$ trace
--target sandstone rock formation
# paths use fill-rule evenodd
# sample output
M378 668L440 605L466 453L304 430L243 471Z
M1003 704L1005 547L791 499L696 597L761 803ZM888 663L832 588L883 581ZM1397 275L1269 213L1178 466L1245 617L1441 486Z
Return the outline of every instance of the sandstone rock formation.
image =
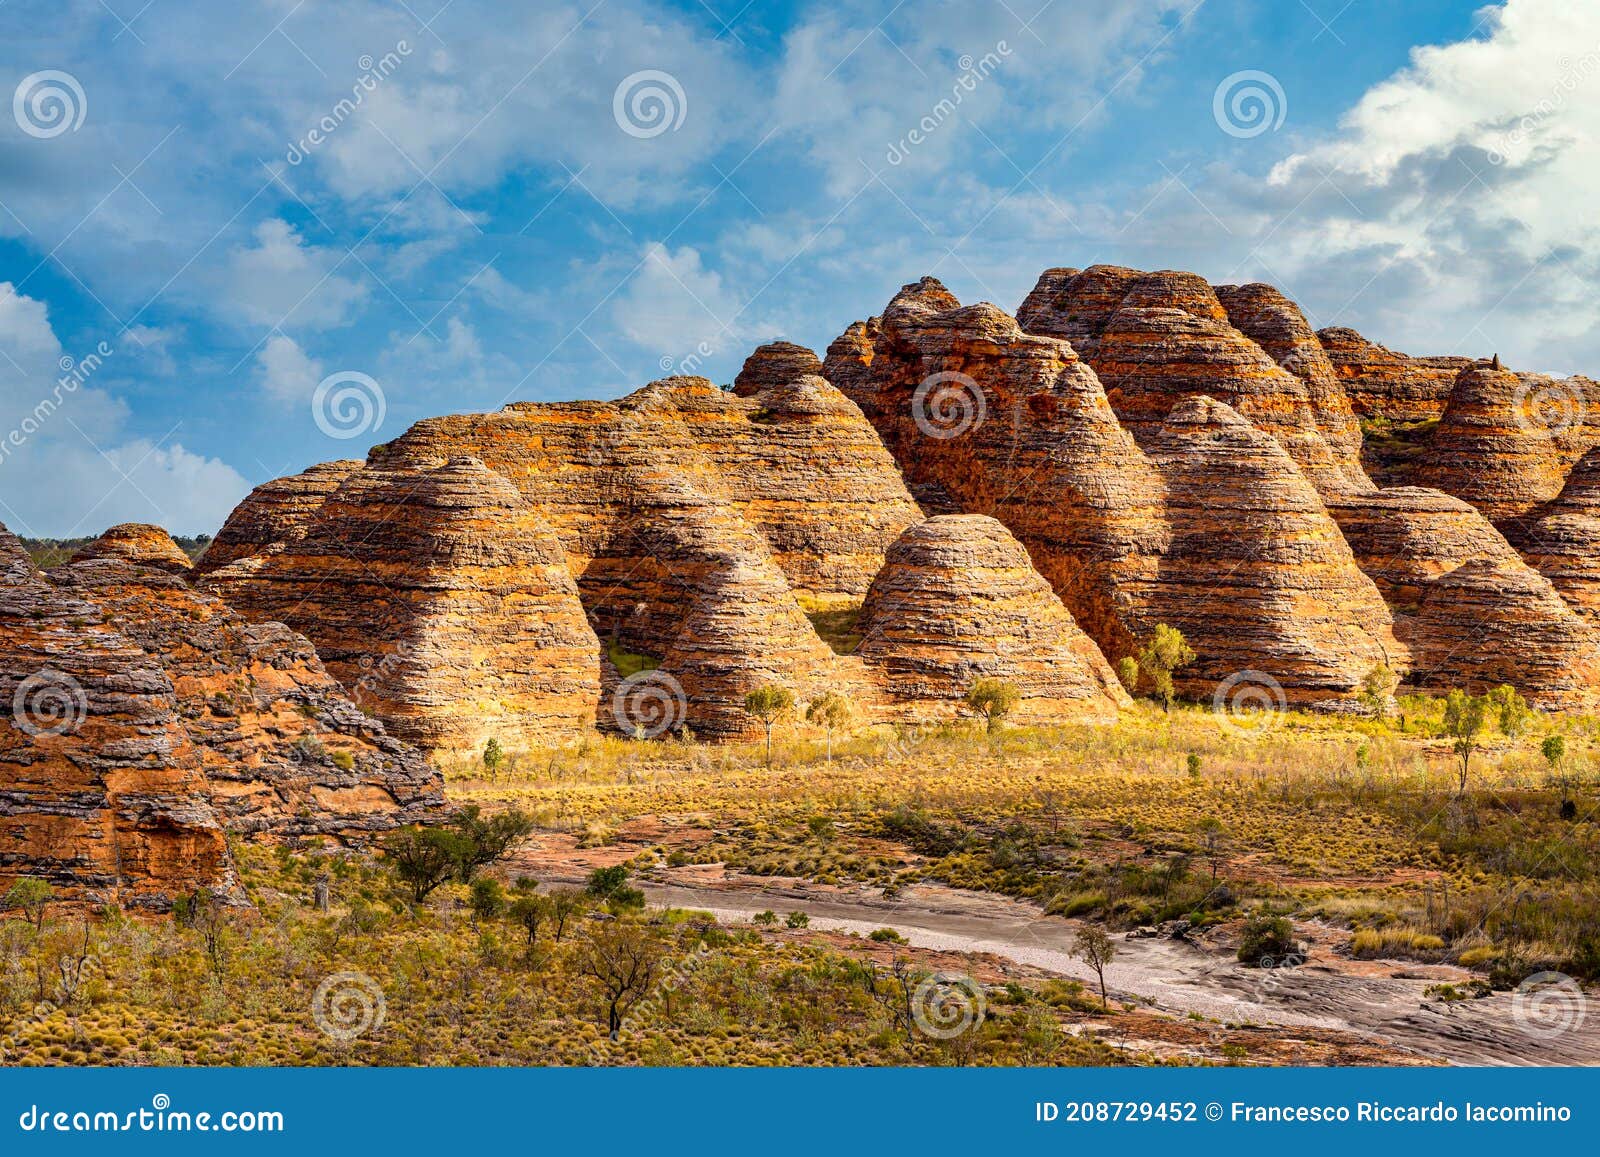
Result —
M782 387L803 377L822 376L822 363L812 349L785 341L776 341L759 346L745 361L733 384L733 393L741 397L750 397L771 386Z
M1593 624L1600 625L1600 448L1586 453L1571 471L1559 496L1513 527L1512 540L1528 563L1547 578L1564 599Z
M1360 417L1384 418L1397 422L1417 422L1441 417L1458 373L1472 362L1469 357L1409 357L1367 340L1357 331L1343 327L1329 327L1318 331L1316 335L1345 391L1354 412Z
M363 467L360 460L340 460L317 465L299 474L273 480L255 488L231 514L226 523L208 546L199 564L202 570L211 570L297 542L304 537L312 519L330 494L346 479Z
M481 749L490 737L513 747L544 743L592 725L599 686L599 646L581 607L559 543L547 525L510 482L467 455L407 470L397 454L385 467L357 471L325 498L299 539L272 553L211 571L204 584L253 620L282 622L310 636L327 668L366 710L384 721L397 736L426 748Z
M0 737L0 873L46 874L77 897L159 907L200 885L231 893L235 886L222 832L364 840L400 824L433 818L443 807L441 776L413 749L393 739L346 698L305 638L276 623L254 624L161 566L121 558L131 535L116 527L78 560L42 576L15 555L15 540L0 530L0 555L10 559L0 597L0 683L10 715ZM178 548L156 528L140 529L140 551L160 563Z
M103 558L123 559L129 562L175 574L185 574L192 569L192 561L162 528L147 524L121 524L110 528L99 537L74 555L72 562Z
M998 521L984 516L937 516L907 530L888 552L887 561L868 594L861 615L862 642L856 654L880 677L887 695L918 719L954 715L976 678L999 678L1015 684L1022 697L1011 718L1020 722L1111 721L1129 700L1106 661L1033 566L1026 551Z
M1600 390L1581 377L1560 381L1539 375L1515 373L1490 362L1477 362L1462 370L1412 480L1462 497L1498 525L1522 516L1559 495L1569 469L1597 439L1587 422L1592 407L1600 407ZM1596 409L1593 420L1600 421L1600 409Z
M203 884L231 894L235 887L232 865L195 746L181 722L173 686L157 660L104 621L99 606L57 589L33 569L19 543L0 527L0 555L6 562L6 581L0 585L0 781L0 887L18 875L42 876L70 897L163 909L176 896Z
M1018 536L1078 622L1110 657L1128 654L1160 623L1180 624L1202 659L1186 674L1188 691L1208 694L1218 681L1242 669L1261 670L1281 682L1288 702L1316 705L1350 693L1373 662L1398 649L1388 629L1388 613L1293 459L1223 404L1190 398L1155 374L1125 393L1148 454L1120 423L1097 376L1066 339L1024 333L1015 321L991 304L962 308L937 281L903 288L881 318L852 326L830 349L825 372L861 405L912 480L940 486L965 510L993 515ZM1249 365L1249 375L1304 403L1306 386L1228 328L1214 294L1202 283L1168 277L1141 284L1134 272L1102 269L1081 281L1068 270L1047 274L1030 300L1033 322L1053 325L1098 350L1119 344L1131 327L1148 322L1162 333L1194 332L1223 365ZM1186 309L1149 304L1168 285ZM1190 364L1197 376L1225 376L1198 354ZM1138 289L1140 303L1128 311L1120 303ZM1085 294L1054 292L1075 281ZM1169 429L1168 417L1181 402L1183 415Z

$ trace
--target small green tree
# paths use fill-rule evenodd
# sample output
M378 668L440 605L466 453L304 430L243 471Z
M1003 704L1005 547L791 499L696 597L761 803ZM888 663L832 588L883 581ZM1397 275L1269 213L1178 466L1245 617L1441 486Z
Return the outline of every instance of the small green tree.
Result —
M384 854L392 866L396 876L409 890L412 904L421 905L433 891L460 873L465 851L461 834L446 828L423 829L415 826L409 826L392 833L383 843Z
M745 712L762 723L765 733L765 763L770 768L772 764L772 734L775 724L794 707L794 696L787 688L776 684L768 684L757 688L745 696Z
M1118 679L1125 689L1131 695L1136 694L1138 689L1140 672L1138 659L1133 655L1124 656L1118 660L1115 668Z
M484 876L473 879L469 897L469 906L476 920L491 920L499 916L506 906L504 889L499 882L491 877Z
M54 889L47 880L33 877L23 877L15 882L0 901L0 908L7 910L20 910L37 931L41 932L48 906L54 897Z
M1001 721L1014 710L1021 698L1020 690L1013 683L1000 679L987 677L976 680L965 697L966 706L975 714L985 719L987 732L992 735L1000 729Z
M1095 970L1101 992L1103 1009L1110 1010L1104 972L1116 955L1116 944L1103 928L1098 925L1085 923L1078 928L1071 950L1073 956L1083 961Z
M1389 705L1399 684L1399 675L1385 663L1379 663L1370 669L1362 680L1358 694L1359 700L1374 719L1383 719L1387 714Z
M627 885L629 870L625 864L617 864L592 870L586 881L586 890L588 894L601 900L607 899L617 891Z
M1468 783L1471 757L1475 751L1487 721L1489 702L1486 696L1475 696L1457 689L1449 692L1446 698L1443 716L1443 729L1446 736L1452 739L1452 749L1460 761L1458 794L1464 794Z
M497 738L491 737L487 742L482 754L482 763L491 780L495 778L503 764L505 757L501 746Z
M613 921L596 929L578 955L577 968L580 975L593 980L598 990L605 1013L605 1022L610 1038L617 1041L629 1010L651 989L664 952L664 946L652 931L637 921Z
M1162 703L1164 710L1169 711L1174 695L1173 673L1195 662L1196 654L1178 629L1165 624L1159 624L1138 657L1140 673Z
M536 825L533 819L515 807L486 817L478 805L472 804L463 807L451 818L450 825L460 838L457 844L458 876L462 883L470 883L477 870L499 861L532 832Z
M1533 717L1533 712L1526 700L1511 685L1501 685L1492 689L1485 697L1489 709L1493 711L1499 730L1510 739L1518 738L1526 729Z
M831 740L834 729L848 727L854 715L853 705L847 697L840 693L829 691L810 703L806 712L807 722L824 727L826 740L826 758L831 764Z
M806 913L796 910L790 912L785 919L785 926L791 929L805 929L809 924L809 917Z
M573 888L553 889L549 896L550 905L549 916L556 942L560 943L570 922L580 916L589 906L589 901L584 892Z

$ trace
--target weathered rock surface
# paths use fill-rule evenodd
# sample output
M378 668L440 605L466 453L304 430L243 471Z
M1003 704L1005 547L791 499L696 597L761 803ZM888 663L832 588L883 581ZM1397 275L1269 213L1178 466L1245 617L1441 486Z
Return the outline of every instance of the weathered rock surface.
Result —
M1107 655L1127 655L1160 623L1180 625L1201 657L1188 676L1188 690L1207 693L1216 682L1242 669L1262 671L1281 681L1287 702L1317 705L1349 692L1385 649L1395 649L1385 608L1293 458L1225 406L1172 391L1141 411L1146 454L1118 421L1101 381L1064 338L1025 334L1009 316L990 304L962 308L937 281L903 288L881 318L852 326L830 349L826 373L862 405L912 480L939 485L969 512L991 514L1020 539L1071 612ZM1100 269L1082 281L1087 291L1047 297L1049 274L1031 299L1036 325L1051 302L1060 303L1061 328L1093 346L1115 327L1140 320L1113 306L1140 288L1132 271ZM1139 305L1134 312L1160 322L1161 331L1203 326L1208 341L1226 329L1216 297L1203 282L1158 280L1145 283L1141 295L1174 284L1184 309ZM1251 371L1304 400L1303 383L1256 350ZM1231 361L1250 343L1236 333L1224 343ZM954 390L941 413L936 390ZM1180 403L1184 416L1169 428L1167 418Z
M786 341L776 341L759 346L745 361L733 384L733 393L741 397L750 397L771 386L783 387L802 377L821 376L823 372L821 361L812 349Z
M1529 517L1518 521L1510 531L1511 540L1529 564L1546 577L1567 602L1594 625L1600 625L1600 449L1588 451L1570 473L1559 496Z
M0 873L45 875L79 897L158 907L201 885L231 894L234 884L223 832L363 840L403 823L432 819L443 809L442 778L414 749L394 739L346 698L305 638L276 623L254 624L170 571L117 556L131 536L120 527L72 563L40 575L8 549L16 542L0 530L0 560L7 564L0 602L0 686L9 715L0 733ZM152 527L140 532L141 553L164 562L177 547Z
M1468 357L1410 357L1367 340L1357 331L1344 327L1329 327L1318 331L1316 335L1357 416L1383 418L1398 422L1417 422L1441 417L1458 373L1472 362Z
M551 742L592 724L599 687L599 644L584 614L559 543L546 523L510 482L467 455L409 470L396 455L384 467L357 471L325 498L300 539L269 555L213 570L204 583L252 620L283 622L309 636L326 666L365 710L383 720L396 735L426 749L481 749L490 737L513 747Z
M364 466L360 460L339 460L314 466L299 474L273 480L255 488L230 515L226 523L208 546L199 564L201 570L213 570L239 560L272 551L301 540L323 502L344 481Z
M121 524L110 528L99 537L74 555L72 562L103 558L118 559L175 574L187 574L192 568L192 561L162 528L147 524Z
M308 640L277 622L251 623L219 599L193 589L180 578L119 560L100 558L52 570L54 585L99 607L105 623L157 659L171 683L182 725L197 748L222 825L235 832L356 838L428 818L443 806L441 776L416 750L388 735L382 725L355 706L325 669Z
M1236 313L1275 347L1271 353L1235 327L1217 292L1197 275L1173 271L1146 272L1097 265L1078 274L1066 269L1046 271L1019 311L1018 321L1026 331L1064 338L1093 367L1119 420L1143 446L1156 434L1168 414L1182 399L1205 396L1222 402L1277 439L1321 493L1337 493L1361 483L1359 448L1348 405L1331 376L1310 365L1298 368L1304 377L1281 366L1273 357L1308 350L1310 330L1296 309L1265 286L1229 287Z
M1592 409L1600 406L1600 390L1585 378L1553 379L1539 375L1515 373L1490 362L1477 362L1460 372L1438 425L1413 476L1418 484L1432 486L1467 500L1495 524L1504 524L1557 497L1573 464L1597 439L1587 420Z
M1129 700L1105 659L1034 567L1024 547L997 521L984 515L938 516L907 530L888 552L887 562L866 597L861 616L862 643L856 653L881 680L889 698L919 719L959 714L964 696L978 678L998 678L1015 684L1022 697L1011 718L1021 722L1110 721Z
M45 878L69 897L158 908L202 884L230 894L235 888L231 860L196 747L183 727L173 686L157 660L105 621L99 606L57 588L32 569L16 540L0 527L0 553L6 561L5 583L0 584L0 777L0 888L21 874Z

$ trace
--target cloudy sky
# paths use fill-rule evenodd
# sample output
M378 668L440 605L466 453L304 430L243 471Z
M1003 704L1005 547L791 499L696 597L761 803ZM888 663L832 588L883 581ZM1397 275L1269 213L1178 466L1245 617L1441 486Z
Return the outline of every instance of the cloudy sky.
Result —
M0 520L22 535L84 535L124 520L156 521L181 534L214 530L251 485L329 458L359 456L421 417L530 400L617 396L677 369L729 381L752 346L780 336L819 348L910 280L935 274L960 297L1014 309L1043 267L1101 262L1196 270L1216 282L1270 280L1300 301L1316 325L1347 324L1408 353L1498 353L1516 368L1600 374L1595 188L1600 175L1600 4L1520 0L1484 7L1447 0L910 0L898 4L608 0L513 5L466 0L52 0L0 2L0 142Z

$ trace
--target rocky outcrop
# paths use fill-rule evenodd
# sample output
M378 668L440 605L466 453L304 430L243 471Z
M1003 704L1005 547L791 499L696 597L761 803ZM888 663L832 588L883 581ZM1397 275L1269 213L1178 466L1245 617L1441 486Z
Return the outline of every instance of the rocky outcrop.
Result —
M1346 697L1372 667L1397 655L1389 611L1371 580L1359 569L1347 543L1315 491L1278 442L1219 401L1202 397L1180 401L1151 442L1152 458L1167 481L1167 518L1174 537L1162 567L1161 619L1206 644L1196 645L1197 661L1181 673L1179 688L1201 697L1237 672L1256 670L1273 677L1305 705Z
M593 725L599 689L599 644L584 614L560 544L546 523L510 482L467 455L408 469L398 454L383 467L354 472L323 501L301 538L276 552L211 571L204 584L253 620L283 622L311 637L324 664L365 710L383 720L394 734L425 749L480 749L491 737L512 748L552 742Z
M733 384L733 393L741 397L751 397L768 387L782 387L803 377L823 375L822 362L811 349L786 341L776 341L759 346L745 361Z
M866 597L860 623L864 638L856 653L878 678L890 700L917 719L960 714L963 698L978 678L997 678L1013 683L1022 697L1011 717L1020 722L1111 721L1129 700L1106 661L1033 566L1025 548L997 521L984 515L938 516L909 529L889 550L886 564Z
M74 555L71 561L77 562L95 559L119 559L174 574L187 574L192 568L192 561L162 528L147 524L122 524L110 528L99 537Z
M158 660L109 624L96 604L57 588L32 569L14 538L0 527L0 553L7 565L0 593L0 889L20 875L46 878L69 898L162 909L178 895L203 885L231 895L236 886L222 826L214 809L198 751L182 723L174 688Z
M1437 419L1442 415L1457 375L1472 362L1468 357L1409 357L1367 340L1359 332L1342 326L1320 329L1316 335L1357 416L1409 423Z
M1143 446L1153 438L1175 405L1187 398L1206 396L1222 402L1277 439L1321 493L1337 493L1364 482L1349 409L1330 374L1308 363L1288 370L1273 358L1308 351L1309 326L1286 301L1263 286L1229 287L1238 317L1269 339L1273 354L1236 328L1217 292L1197 275L1173 271L1146 272L1098 265L1069 277L1066 270L1047 271L1019 311L1018 321L1026 331L1063 338L1093 367L1119 420Z
M1528 563L1549 580L1564 600L1593 624L1600 625L1600 448L1586 453L1571 471L1559 496L1530 517L1516 523L1511 532L1512 540Z
M1063 338L1028 334L994 305L962 307L935 281L904 288L880 319L852 326L830 349L826 373L862 406L912 479L939 485L969 512L991 514L1021 540L1075 618L1109 656L1129 654L1160 623L1180 625L1201 657L1188 677L1193 692L1242 669L1261 671L1282 682L1286 701L1317 706L1350 692L1384 649L1395 649L1385 609L1293 458L1226 406L1174 391L1146 413L1144 452L1119 421L1096 374ZM1134 320L1109 304L1135 294L1130 271L1096 270L1082 282L1095 292L1032 297L1036 325L1049 301L1060 303L1065 329L1090 345ZM1208 287L1185 280L1178 287L1185 309L1137 305L1169 330L1192 325L1220 334L1221 307ZM1258 351L1253 364L1260 375L1305 398L1305 386ZM1249 342L1237 334L1225 343L1234 351ZM1167 419L1180 404L1183 416L1169 429Z
M302 539L323 502L348 478L364 467L360 460L341 460L316 465L299 474L273 480L255 488L230 515L226 523L208 546L198 565L204 570L213 570L239 560L272 552Z
M1505 524L1556 498L1576 460L1596 441L1596 431L1588 426L1590 412L1600 422L1600 390L1583 378L1553 379L1539 375L1515 373L1493 362L1477 362L1460 372L1441 419L1413 476L1418 484L1435 487L1467 500L1495 524Z
M309 640L277 622L251 623L220 600L154 568L100 557L53 570L49 578L59 588L98 607L106 624L158 660L171 685L180 721L197 750L217 814L229 832L362 838L400 824L424 821L443 807L441 776L415 749L398 741L350 701L323 666Z

